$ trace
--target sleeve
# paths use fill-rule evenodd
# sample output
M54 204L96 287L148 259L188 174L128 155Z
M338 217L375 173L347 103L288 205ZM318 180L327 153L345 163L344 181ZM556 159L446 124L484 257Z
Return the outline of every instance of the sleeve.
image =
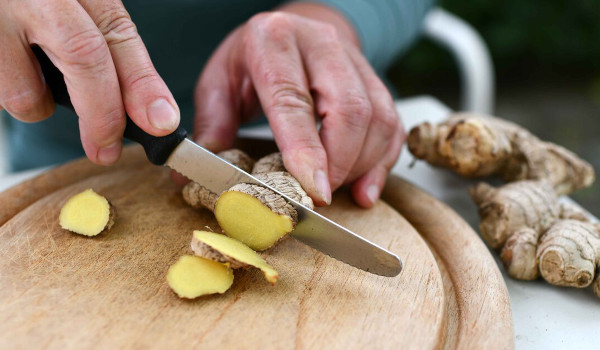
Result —
M348 18L355 28L361 43L364 54L376 71L381 72L388 68L395 58L415 40L420 32L425 15L436 0L306 0L323 4L339 11Z

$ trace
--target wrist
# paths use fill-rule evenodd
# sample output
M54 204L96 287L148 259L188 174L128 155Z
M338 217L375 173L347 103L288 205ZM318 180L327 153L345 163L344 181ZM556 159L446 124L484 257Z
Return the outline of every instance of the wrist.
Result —
M310 2L292 2L278 8L279 11L290 13L315 20L331 24L335 27L341 39L352 44L360 49L361 45L360 44L359 38L354 27L348 19L343 14L332 8L321 4Z

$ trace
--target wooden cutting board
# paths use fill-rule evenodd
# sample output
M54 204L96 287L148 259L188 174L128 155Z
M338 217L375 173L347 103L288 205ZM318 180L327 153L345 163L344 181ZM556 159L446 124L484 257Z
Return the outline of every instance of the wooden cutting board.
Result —
M0 227L0 253L4 258L0 263L0 348L23 348L35 346L54 348L174 348L178 347L279 349L288 348L434 348L439 346L445 332L444 292L441 276L433 256L417 233L405 220L386 204L380 202L373 210L362 210L353 205L346 194L337 195L334 207L323 211L325 215L400 255L406 267L400 276L393 278L375 276L336 261L292 239L288 239L269 252L266 258L281 274L276 286L269 285L257 270L236 271L234 286L225 294L188 301L177 298L164 281L167 269L180 255L188 253L192 230L207 227L218 229L211 213L189 209L170 180L168 169L149 165L138 148L128 150L129 161L108 169L93 166L84 160L50 172L59 172L24 184L0 196L0 207L6 203L10 210L29 191L52 178L60 182L51 184L58 187L20 210ZM93 188L111 200L119 214L113 230L94 238L87 238L64 231L58 225L59 209L68 197L87 188ZM99 170L95 176L89 167Z
M83 159L58 168L0 194L0 290L0 349L39 347L61 349L78 348L177 348L311 349L316 348L339 349L357 348L398 349L454 348L463 335L460 330L473 326L472 339L485 339L486 327L475 327L462 315L472 297L468 292L457 299L455 278L440 257L405 219L383 201L370 210L358 209L346 193L336 194L333 206L319 211L324 215L398 254L404 263L404 271L395 278L375 276L341 263L290 238L285 240L265 255L267 261L279 271L280 278L276 286L270 286L256 270L236 271L233 287L227 293L190 301L177 298L167 285L165 279L167 269L180 255L188 253L192 229L219 228L210 212L192 210L182 200L178 188L171 182L168 169L149 165L139 147L130 147L118 165L110 168L98 167ZM119 214L115 226L108 232L93 238L82 237L62 230L58 224L59 209L69 196L87 188L93 188L111 200ZM480 322L493 318L494 309L485 304L479 316ZM471 291L474 296L499 292L479 286ZM505 319L500 319L491 336L504 326ZM502 336L494 347L507 348ZM477 340L470 345L490 343Z

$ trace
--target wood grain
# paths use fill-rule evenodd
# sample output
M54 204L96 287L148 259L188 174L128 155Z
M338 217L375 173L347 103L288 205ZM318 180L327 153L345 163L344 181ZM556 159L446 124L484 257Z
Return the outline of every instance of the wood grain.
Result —
M446 340L447 345L455 344L456 349L514 349L514 331L508 293L499 269L485 245L471 227L450 208L426 193L396 176L390 175L382 195L383 199L402 214L419 232L427 241L438 257L438 264L446 282L447 308L450 325L456 327L456 332L449 331L450 336ZM449 278L451 285L447 284Z
M448 335L448 303L440 270L426 243L405 219L385 203L380 202L371 210L358 209L346 193L336 194L333 207L321 210L323 214L398 254L404 262L404 271L395 278L375 276L341 263L289 238L267 253L266 260L280 272L280 281L271 287L257 270L236 271L233 288L224 294L189 301L178 299L165 283L166 270L181 254L190 253L191 230L208 226L216 230L218 225L209 212L192 210L184 204L177 188L170 182L169 169L148 165L138 147L126 149L125 160L115 167L103 168L82 160L54 170L0 195L0 208L10 208L12 212L4 215L0 235L0 349L11 349L38 347L54 349L109 348L185 348L304 349L325 348L430 349L443 347ZM87 188L93 188L111 200L119 214L114 228L93 239L63 231L58 225L58 211L68 197ZM488 334L482 326L474 325L476 330ZM495 326L486 324L496 337ZM459 303L460 307L470 310L470 306Z

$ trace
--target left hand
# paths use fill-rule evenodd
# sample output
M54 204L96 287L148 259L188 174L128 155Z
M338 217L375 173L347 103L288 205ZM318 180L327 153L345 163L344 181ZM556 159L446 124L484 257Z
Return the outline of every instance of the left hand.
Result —
M297 178L317 205L330 204L331 191L346 183L352 183L352 192L357 204L366 207L372 206L381 193L387 174L398 158L405 136L404 131L390 94L361 52L353 30L344 17L332 9L317 4L293 3L278 11L257 14L230 34L211 57L199 79L195 94L196 110L195 123L196 141L215 152L230 148L234 141L239 124L255 116L262 109L268 119L288 171ZM321 129L317 130L315 114L322 119Z

